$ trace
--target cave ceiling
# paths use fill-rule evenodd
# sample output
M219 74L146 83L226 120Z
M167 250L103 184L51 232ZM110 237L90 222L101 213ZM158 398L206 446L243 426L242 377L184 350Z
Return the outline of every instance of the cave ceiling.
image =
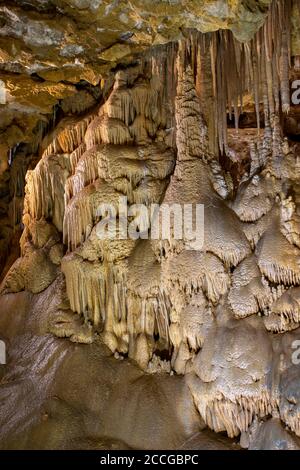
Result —
M141 54L153 46L177 40L185 36L190 28L203 32L211 32L220 29L229 29L241 41L249 40L263 23L271 0L250 1L233 0L225 1L216 0L206 1L190 0L180 1L134 0L130 1L82 0L59 1L54 0L20 1L0 2L0 137L1 159L3 160L8 150L20 142L28 142L34 138L38 122L48 120L48 115L52 113L55 106L80 91L91 106L96 98L92 88L97 86L97 94L109 79L111 71L120 64L130 64Z

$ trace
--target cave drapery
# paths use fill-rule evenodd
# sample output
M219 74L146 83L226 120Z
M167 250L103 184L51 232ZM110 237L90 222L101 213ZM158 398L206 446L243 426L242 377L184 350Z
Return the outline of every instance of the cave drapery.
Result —
M54 46L63 48L49 26L55 14L62 16L59 30L68 20L77 28L68 2L30 2L28 13L17 0L13 8L0 7L0 85L5 91L1 129L1 215L0 264L2 271L0 306L0 338L7 342L8 362L0 372L0 397L4 404L0 417L0 440L2 448L157 448L181 446L197 433L199 446L260 448L300 448L300 366L293 360L294 346L300 339L300 222L299 107L291 101L292 82L300 76L297 23L300 13L298 0L255 2L198 2L199 12L193 2L152 2L157 15L143 14L149 3L132 2L121 40L115 41L115 22L120 12L108 9L112 2L92 2L94 10L105 8L109 37L96 62L95 45L87 47L88 64L66 65L56 61ZM111 204L121 219L119 199L126 197L129 204L204 205L204 247L200 250L191 250L188 239L139 238L101 239L97 236L98 208L101 203ZM82 32L87 21L87 4L78 1ZM38 42L40 18L48 24L48 36ZM29 64L40 46L48 49L39 54L40 65ZM14 47L21 51L15 64L7 51ZM148 433L157 425L160 430L153 442ZM31 29L23 24L21 15L30 15ZM98 38L96 19L91 30L96 45ZM77 47L80 55L82 45L64 44L64 50ZM159 414L159 424L153 424L151 413ZM129 408L124 418L120 416L122 405ZM6 37L11 37L11 46L1 44ZM225 433L232 441L209 432ZM26 395L29 391L34 394L30 404ZM170 440L164 440L164 429L168 430ZM36 88L30 96L30 79ZM23 40L31 51L21 49ZM156 23L165 17L164 28ZM29 78L23 70L32 67ZM53 12L61 4L61 13Z

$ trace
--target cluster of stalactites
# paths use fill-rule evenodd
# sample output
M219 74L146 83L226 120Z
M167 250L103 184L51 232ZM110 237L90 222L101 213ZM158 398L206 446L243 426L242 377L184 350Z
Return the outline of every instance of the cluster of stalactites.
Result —
M272 2L268 15L264 24L249 43L242 43L236 40L231 31L221 30L213 33L205 34L192 32L189 38L184 40L185 50L184 58L185 66L189 64L193 72L197 90L201 99L212 116L214 121L210 123L210 148L223 153L228 151L228 140L227 135L228 119L234 119L236 128L238 128L240 116L243 110L243 100L245 95L251 95L255 106L258 130L262 119L266 128L273 127L273 117L283 112L287 113L290 108L289 74L291 54L290 46L291 14L294 2L290 0L281 0ZM207 120L212 119L206 115Z
M230 401L223 398L213 400L212 402L208 403L204 400L199 407L206 422L210 428L216 432L227 432L228 436L232 438L241 434L240 433L248 430L255 417L259 417L262 418L273 412L271 411L275 408L275 404L271 399L268 393L264 392L258 397L249 397L244 396L236 397L236 401Z
M111 93L104 105L100 107L98 114L88 127L85 136L85 143L88 150L99 144L128 145L137 144L146 145L157 139L164 140L167 135L170 146L174 143L174 114L173 107L176 91L176 79L174 81L176 52L176 48L173 43L164 47L164 50L159 50L160 54L155 49L146 55L137 65L124 71L120 70L116 73L115 82Z

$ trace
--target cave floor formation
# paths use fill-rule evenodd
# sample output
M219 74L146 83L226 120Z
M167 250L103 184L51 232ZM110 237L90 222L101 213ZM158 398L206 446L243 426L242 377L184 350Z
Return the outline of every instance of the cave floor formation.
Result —
M183 449L187 450L300 449L300 31L300 4L298 0L163 2L104 2L30 0L0 7L0 223L0 403L0 449ZM168 237L155 230L155 222L164 224L170 211ZM189 219L189 232L181 225ZM90 14L95 18L89 28Z
M114 450L137 449L222 449L239 449L239 444L223 436L218 436L206 429L204 422L200 423L184 379L180 377L165 375L145 375L141 370L128 360L115 359L100 340L88 345L74 344L49 334L46 327L50 313L49 308L57 286L51 285L47 290L33 300L33 295L25 292L6 296L6 316L1 318L1 332L4 328L10 339L11 360L16 366L9 367L1 386L1 449L109 449ZM19 314L12 324L11 317L17 309ZM28 308L32 308L30 319L27 314ZM18 409L17 413L11 411Z

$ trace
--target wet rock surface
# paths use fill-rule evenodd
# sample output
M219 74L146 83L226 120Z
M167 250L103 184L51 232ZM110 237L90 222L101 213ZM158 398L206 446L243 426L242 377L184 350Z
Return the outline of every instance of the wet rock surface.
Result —
M300 436L298 343L300 323L299 290L300 281L299 146L294 130L297 114L290 101L289 80L297 75L297 33L293 23L297 2L190 2L88 2L81 0L62 2L11 2L0 10L1 98L1 207L0 268L3 276L0 288L0 338L6 342L9 360L1 369L0 447L4 448L137 449L163 448L298 449ZM201 247L184 232L180 238L146 237L148 212L153 204L183 208L185 204L204 205L203 243ZM139 227L143 237L99 237L100 204L109 204L118 221L127 219L126 210L134 204L144 208ZM169 222L172 233L176 230L176 217ZM242 130L232 128L242 120Z

